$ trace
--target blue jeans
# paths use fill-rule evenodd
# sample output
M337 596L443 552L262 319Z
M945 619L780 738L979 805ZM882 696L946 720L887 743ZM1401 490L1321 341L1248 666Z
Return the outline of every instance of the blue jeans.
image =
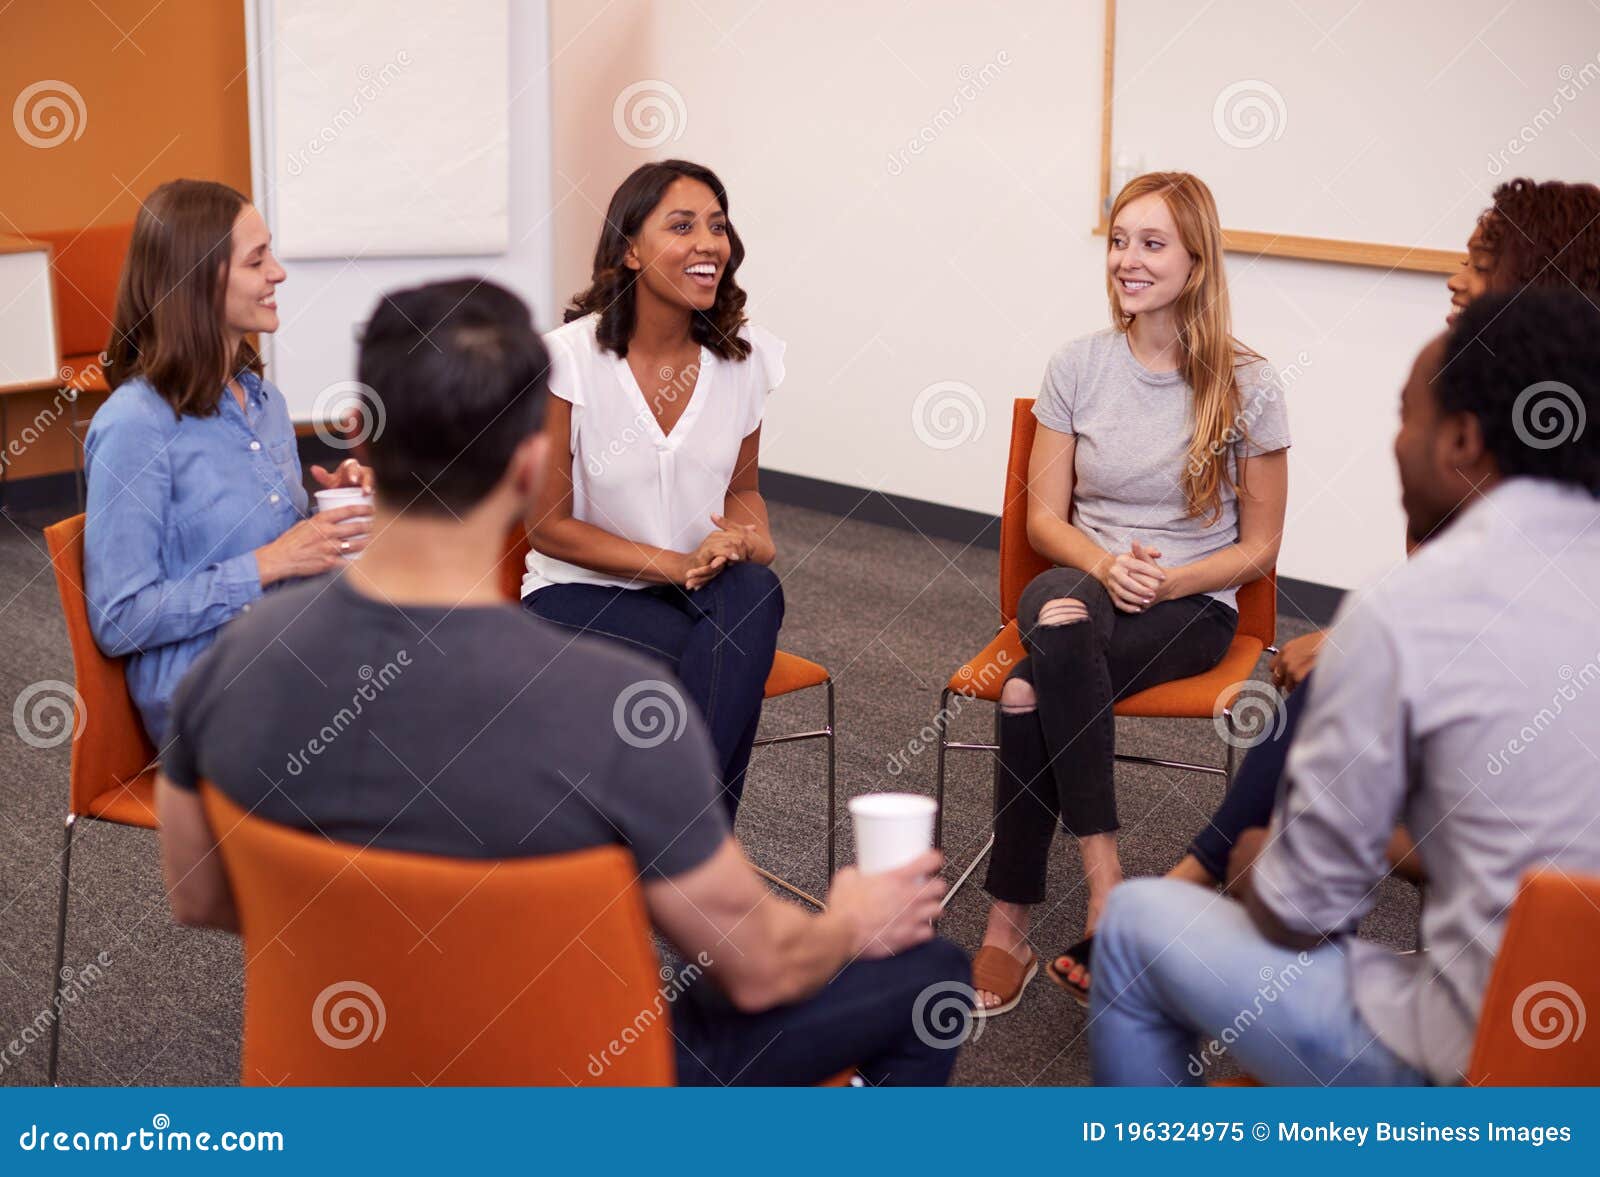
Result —
M707 724L719 764L723 798L731 821L736 813L785 607L780 581L769 568L749 562L730 565L704 586L692 593L676 585L629 588L572 583L545 586L523 598L523 607L551 623L623 643L661 663L677 677Z
M815 1085L853 1067L873 1086L937 1086L946 1084L971 1020L970 964L965 952L951 942L938 938L890 958L849 963L810 999L754 1014L740 1013L715 986L701 979L684 991L671 1013L679 1086L731 1086Z
M1224 1047L1247 1074L1269 1085L1427 1085L1427 1077L1392 1053L1363 1021L1354 1004L1348 963L1340 941L1328 941L1302 953L1263 938L1242 905L1207 888L1176 880L1138 879L1113 889L1096 930L1089 1034L1094 1078L1097 1085L1201 1085Z

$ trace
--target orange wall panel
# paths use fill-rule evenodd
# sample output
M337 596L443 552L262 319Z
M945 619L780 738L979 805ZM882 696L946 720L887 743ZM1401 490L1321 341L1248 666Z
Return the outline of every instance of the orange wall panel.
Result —
M16 235L133 221L141 198L165 180L182 177L216 179L250 194L250 142L243 2L239 0L15 0L0 11L0 232ZM66 419L29 433L24 456L14 450L24 427L51 416L52 393L12 395L0 449L0 462L10 458L11 478L71 469L73 450Z

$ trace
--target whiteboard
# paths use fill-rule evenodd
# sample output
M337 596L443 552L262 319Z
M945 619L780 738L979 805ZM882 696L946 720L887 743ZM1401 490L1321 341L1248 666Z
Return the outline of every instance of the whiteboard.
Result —
M384 255L417 256L501 253L508 243L508 0L277 0L271 7L272 174L278 254L289 259Z
M46 246L27 247L14 238L0 239L0 389L49 386L61 383L58 374L59 357L49 251Z
M1202 6L1163 0L1115 0L1111 159L1136 171L1174 169L1194 172L1211 187L1228 229L1459 251L1496 185L1516 176L1593 182L1600 179L1600 7L1577 0L1453 0L1446 4L1411 0L1358 4L1351 0L1235 0Z

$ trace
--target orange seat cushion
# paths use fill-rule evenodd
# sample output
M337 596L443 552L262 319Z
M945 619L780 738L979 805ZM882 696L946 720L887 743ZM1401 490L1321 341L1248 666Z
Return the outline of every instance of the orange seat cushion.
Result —
M823 685L829 680L829 672L818 663L781 651L776 652L773 665L765 684L764 698L773 698L800 690Z
M158 825L155 806L154 791L157 770L153 765L133 781L118 788L109 789L94 797L86 807L86 814L99 819L149 829L156 829Z
M1157 685L1119 701L1113 710L1117 716L1176 718L1212 718L1234 702L1240 683L1249 678L1265 646L1255 637L1236 635L1219 664L1203 674ZM1015 621L1007 624L986 646L952 675L947 685L949 690L998 704L1005 679L1026 655Z

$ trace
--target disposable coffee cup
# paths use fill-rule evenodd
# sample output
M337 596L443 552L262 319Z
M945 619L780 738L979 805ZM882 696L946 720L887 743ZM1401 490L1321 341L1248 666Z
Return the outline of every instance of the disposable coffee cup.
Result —
M317 491L315 495L316 511L320 513L338 508L364 504L370 517L374 502L373 496L360 487L339 487ZM355 561L360 553L351 552L342 556L347 561Z
M932 848L934 822L937 806L934 799L915 794L886 792L855 797L848 802L855 833L857 866L862 874L882 873L902 866Z

